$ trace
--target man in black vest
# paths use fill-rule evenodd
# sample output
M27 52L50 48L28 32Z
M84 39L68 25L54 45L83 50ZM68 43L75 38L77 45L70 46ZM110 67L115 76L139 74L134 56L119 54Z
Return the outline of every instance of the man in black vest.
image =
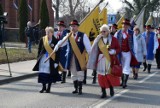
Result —
M56 51L60 48L58 47L64 47L62 46L68 45L67 48L67 60L66 64L65 69L70 70L72 74L72 78L74 85L75 90L71 93L76 94L77 92L80 96L82 93L82 84L84 77L84 71L86 68L85 62L85 58L83 54L85 50L86 50L88 54L90 53L91 49L91 47L89 39L87 35L79 31L78 30L79 24L77 20L72 20L70 24L70 29L72 34L68 37L67 41L64 42L64 40L66 37L63 38L61 42L60 40L57 45L55 47L54 51ZM62 42L64 43L62 45Z

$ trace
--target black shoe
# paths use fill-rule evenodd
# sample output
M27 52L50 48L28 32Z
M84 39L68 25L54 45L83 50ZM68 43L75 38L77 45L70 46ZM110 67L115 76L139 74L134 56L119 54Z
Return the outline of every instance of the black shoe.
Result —
M82 95L82 90L79 90L78 95Z
M137 76L133 75L133 79L135 79L135 77Z
M135 75L134 79L137 80L137 77Z
M46 90L46 93L50 93L50 90Z
M123 85L124 90L127 86L128 85Z
M138 73L135 73L135 75L134 79L138 79Z
M133 73L133 78L135 78L135 69L132 69Z
M124 81L123 82L124 78L124 74L122 74L121 78L121 82L120 86L122 86Z
M48 87L46 91L46 93L50 93L51 86L51 82L50 84L49 82Z
M73 93L74 94L78 93L78 89L75 90L71 92Z
M42 92L46 91L46 84L42 84L42 90L38 91L41 93L44 93Z
M62 81L61 83L66 83L66 72L64 70L62 73L62 77L61 75L62 79L61 77Z
M96 84L96 82L97 72L94 70L92 74L93 75L93 79L92 84Z
M79 90L78 95L82 95L82 82L80 81L78 82Z
M107 97L105 88L101 88L102 92L102 94L100 98L106 98Z
M142 70L145 71L146 71L147 67L147 63L145 62L143 62L144 69Z
M148 64L148 73L152 73L150 72L151 68L151 64Z
M83 80L83 84L86 84L86 80Z
M110 90L110 95L111 97L114 96L114 89L111 85Z
M61 81L61 83L67 83L65 81Z
M106 98L107 96L107 95L102 93L101 97L99 98Z
M47 91L43 89L38 92L43 93L45 91Z
M125 89L127 87L127 83L129 75L125 74L122 75L124 75L123 80L122 87Z
M71 71L68 71L68 75L66 76L71 77Z
M87 74L87 70L85 70L84 73L84 77L83 84L86 84Z
M96 78L93 78L92 84L96 84Z
M71 93L75 94L78 93L78 81L77 80L73 82L74 84L74 86L75 90Z

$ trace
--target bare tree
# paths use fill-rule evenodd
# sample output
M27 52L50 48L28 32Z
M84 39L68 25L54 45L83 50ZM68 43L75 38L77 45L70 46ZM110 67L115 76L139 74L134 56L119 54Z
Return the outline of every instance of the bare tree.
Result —
M80 4L80 0L68 0L70 9L70 14L73 20L74 18L75 20L75 14L76 10Z
M52 0L52 5L54 9L56 14L55 13L55 18L57 22L59 19L60 6L63 1L64 0Z
M59 18L61 14L62 18L63 16L67 16L69 15L70 20L75 19L77 18L77 13L76 15L77 11L80 15L79 14L80 18L78 17L78 20L83 18L88 10L87 7L88 9L87 5L88 1L86 0L52 0L52 5L54 9L56 14L55 13L55 18L57 22L60 18Z

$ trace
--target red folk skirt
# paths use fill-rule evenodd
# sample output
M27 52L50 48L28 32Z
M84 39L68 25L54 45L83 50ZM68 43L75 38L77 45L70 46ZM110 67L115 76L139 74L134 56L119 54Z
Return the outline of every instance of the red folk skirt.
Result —
M111 74L103 75L98 74L98 80L100 87L105 88L110 88L110 86L114 87L115 86L120 86L120 78L112 75Z

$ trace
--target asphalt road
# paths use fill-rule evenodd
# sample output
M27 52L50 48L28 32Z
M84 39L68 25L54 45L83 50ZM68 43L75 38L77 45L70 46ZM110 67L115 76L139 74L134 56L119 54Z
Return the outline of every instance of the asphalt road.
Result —
M37 77L32 78L25 80L15 82L3 85L0 86L0 108L160 108L160 70L157 70L155 64L150 75L146 72L140 72L143 70L140 70L139 76L139 80L133 80L132 75L132 73L130 76L127 89L123 89L120 87L116 87L115 90L115 95L114 97L110 97L109 95L104 99L100 99L101 92L100 88L98 84L92 84L92 80L91 73L93 71L88 71L88 76L87 83L88 84L83 86L83 95L72 94L73 88L73 84L71 79L67 77L67 83L63 84L59 82L55 84L53 84L51 89L51 93L39 93L40 88L41 90L41 85L37 83ZM110 90L106 90L108 95Z

